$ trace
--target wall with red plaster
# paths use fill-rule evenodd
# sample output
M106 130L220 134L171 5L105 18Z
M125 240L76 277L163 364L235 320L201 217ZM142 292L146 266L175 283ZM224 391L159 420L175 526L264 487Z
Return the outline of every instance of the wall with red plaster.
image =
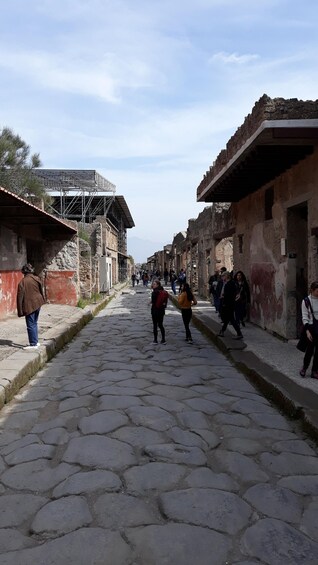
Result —
M62 304L76 306L78 301L77 285L76 280L76 271L48 271L45 273L44 286L47 301L54 304Z
M16 302L17 288L18 284L23 277L22 273L18 271L4 271L0 273L0 319L4 319L10 315L16 313Z

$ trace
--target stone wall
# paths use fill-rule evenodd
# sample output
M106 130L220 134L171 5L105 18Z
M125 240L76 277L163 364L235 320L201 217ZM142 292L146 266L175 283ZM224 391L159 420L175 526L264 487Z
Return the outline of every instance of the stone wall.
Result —
M209 184L220 172L229 161L234 157L237 152L257 130L263 121L277 120L318 119L318 100L314 101L304 101L296 99L271 98L264 94L255 104L251 112L245 119L243 123L229 140L225 148L219 154L213 164L205 174L197 190L198 197Z

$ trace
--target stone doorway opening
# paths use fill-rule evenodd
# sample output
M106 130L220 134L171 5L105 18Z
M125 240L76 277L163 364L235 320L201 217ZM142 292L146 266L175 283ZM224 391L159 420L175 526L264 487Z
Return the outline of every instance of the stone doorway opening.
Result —
M303 299L308 293L308 207L307 202L303 202L287 209L287 232L288 264L287 287L287 338L299 337L302 325L301 310L301 303Z

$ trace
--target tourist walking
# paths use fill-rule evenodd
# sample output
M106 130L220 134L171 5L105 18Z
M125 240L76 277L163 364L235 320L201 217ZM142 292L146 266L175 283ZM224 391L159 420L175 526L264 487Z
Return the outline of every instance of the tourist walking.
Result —
M301 306L302 314L302 320L307 340L307 344L304 357L302 369L300 371L300 376L305 377L312 358L313 358L311 374L312 378L318 379L318 282L316 281L311 284L309 296L304 299Z
M186 333L186 341L192 344L193 342L191 332L189 327L192 316L192 306L198 304L194 296L188 283L184 283L182 286L181 291L178 297L178 303L180 307L184 326Z
M239 325L235 319L235 300L237 292L236 285L230 273L226 271L222 275L223 285L223 289L221 295L221 309L220 313L222 322L223 322L221 330L218 335L223 337L229 323L231 323L237 335L234 339L242 339L243 337Z
M41 307L45 302L44 294L40 278L34 274L34 268L29 262L22 267L21 271L25 277L20 282L17 289L17 311L19 317L25 317L28 336L29 341L29 345L23 348L27 350L34 350L39 347L38 336L38 319Z
M175 295L177 294L176 289L176 285L177 277L174 270L172 270L171 273L170 277L171 287L173 294Z
M161 333L161 343L166 345L165 336L165 329L163 325L163 321L165 313L165 309L167 305L168 295L167 291L164 290L159 280L155 278L152 283L151 308L151 312L153 324L153 343L156 344L158 343L158 326Z
M245 327L245 320L247 317L248 308L250 303L250 291L248 283L245 274L240 270L235 273L234 279L235 285L236 283L237 293L235 299L235 318L238 324Z

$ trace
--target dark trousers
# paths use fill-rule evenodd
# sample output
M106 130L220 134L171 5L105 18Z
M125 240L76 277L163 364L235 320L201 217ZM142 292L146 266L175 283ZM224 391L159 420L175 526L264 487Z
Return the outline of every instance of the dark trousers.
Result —
M186 338L188 339L192 339L191 332L189 328L189 326L192 316L192 309L190 308L182 308L181 311L183 321L186 333Z
M233 308L229 307L227 307L223 305L221 311L221 318L223 323L221 332L222 330L223 334L227 328L228 324L231 323L237 334L237 335L241 335L241 332L240 327L235 318L234 307Z
M313 356L312 371L313 372L318 372L318 338L314 337L312 342L308 342L307 348L304 357L303 365L306 370L307 370L310 364L312 358Z
M158 335L158 327L159 327L161 334L162 339L164 342L165 338L165 330L163 324L164 315L165 313L164 308L160 309L158 309L152 308L151 314L152 314L154 340L157 341Z
M37 345L38 341L38 328L37 324L40 311L40 307L37 310L25 316L26 323L29 342L30 345Z

